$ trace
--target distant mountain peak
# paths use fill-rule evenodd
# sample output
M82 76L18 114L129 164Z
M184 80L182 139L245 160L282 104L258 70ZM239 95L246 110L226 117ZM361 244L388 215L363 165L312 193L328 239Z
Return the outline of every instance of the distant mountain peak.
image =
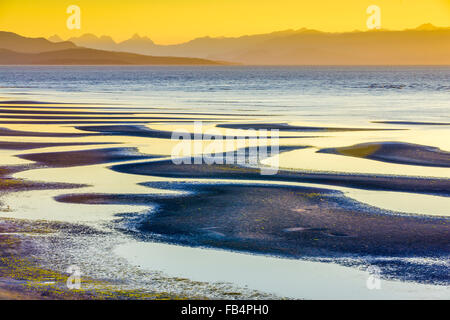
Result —
M78 39L98 39L98 38L95 34L89 33L85 33L78 37Z
M112 37L104 35L102 35L99 39L103 41L115 42L114 41L112 38Z
M309 29L304 27L302 28L301 28L295 31L297 33L322 33L322 31L317 30L313 29Z
M427 23L423 24L417 27L416 30L423 31L432 31L440 29L441 28L437 27L430 23Z
M137 33L136 33L129 39L121 42L122 44L131 43L138 43L147 44L151 44L153 45L154 43L149 37L145 36L141 36Z
M51 36L47 39L50 41L55 43L59 42L63 42L63 40L56 34Z
M103 35L99 37L94 34L90 33L86 33L78 37L73 37L69 39L68 40L74 43L78 46L87 47L97 49L101 49L110 50L114 48L115 45L116 47L116 42L109 36Z

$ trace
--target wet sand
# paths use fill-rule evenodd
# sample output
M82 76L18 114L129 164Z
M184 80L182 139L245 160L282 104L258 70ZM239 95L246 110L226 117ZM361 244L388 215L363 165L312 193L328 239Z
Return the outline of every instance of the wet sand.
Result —
M24 119L47 120L110 120L115 118L104 116L72 116L66 115L62 116L56 115L23 115L1 115L1 118L8 119ZM153 120L153 121L157 120L161 121L172 120L177 120L177 119L186 121L190 120L191 121L197 120L199 118L192 118L184 117L180 119L179 117L162 117L158 116L152 117L141 117L137 116L133 117L127 116L121 116L116 119L125 122L124 120L140 121ZM204 120L215 121L219 121L224 119L212 118L204 118Z
M0 149L7 150L23 150L43 148L57 147L68 146L85 146L103 144L108 144L110 143L106 143L100 142L102 143L90 142L74 142L60 143L52 142L44 143L22 142L14 142L0 141Z
M151 129L147 127L143 126L133 125L112 125L108 126L78 126L75 128L84 131L113 135L133 136L138 137L143 137L165 139L172 139L172 137L175 132L173 131L166 131ZM217 138L215 137L220 137L220 139L225 139L229 138L234 139L252 139L252 137L243 136L241 135L233 136L219 135L203 134L198 136L193 133L188 134L189 139L194 140L209 140ZM282 136L281 139L288 138L311 138L311 136Z
M372 121L372 123L390 124L401 125L415 125L434 126L434 125L441 126L446 126L450 125L450 122L431 122L413 121Z
M42 261L43 251L62 250L75 250L77 244L73 241L68 248L57 247L56 243L62 239L68 239L72 237L87 237L98 240L103 238L105 234L83 225L46 222L30 222L22 220L6 219L0 219L0 300L93 300L128 300L133 299L150 300L187 299L187 295L166 292L162 290L138 290L123 286L119 281L109 282L104 279L93 279L86 275L82 275L81 279L82 289L76 290L67 289L66 284L70 275L66 270L56 270L54 262L44 265L46 261ZM199 283L190 282L186 279L175 280L161 277L160 282L189 282L185 285L200 287ZM196 294L189 294L190 299L200 299L206 297ZM156 275L146 273L147 278ZM136 271L130 269L130 275ZM219 291L220 294L226 294L226 292Z
M38 164L54 167L64 167L90 165L102 163L118 162L125 161L154 158L154 156L144 155L138 152L136 148L107 148L105 149L100 149L76 151L40 153L19 155L20 158L36 162Z
M393 163L424 166L439 167L450 167L450 152L440 150L439 148L414 144L397 142L375 142L371 143L360 144L346 147L322 149L317 152L322 153L329 153L347 156L358 157Z
M17 166L0 167L0 196L8 192L17 192L25 190L57 189L61 189L81 187L82 185L78 184L62 183L48 183L29 181L25 181L20 179L16 179L10 176L16 173L26 170L32 169L34 167L26 166L22 166ZM9 207L3 210L9 211ZM1 199L0 202L1 205Z
M60 138L69 137L79 137L92 136L96 134L88 133L76 133L54 132L40 132L26 131L14 130L6 128L0 128L0 137L2 136L13 137L56 137ZM17 123L13 122L12 124L19 124L21 123Z
M112 166L111 169L119 172L143 175L174 178L198 178L214 180L219 179L252 180L264 180L294 182L304 182L364 189L373 190L412 192L446 196L450 196L450 179L419 178L384 175L339 174L333 173L319 173L284 170L279 170L276 175L270 176L261 175L259 169L242 167L243 166L211 164L213 165L179 164L175 164L170 160L160 160L157 161L118 165Z
M250 185L208 184L180 183L175 187L190 193L178 196L148 195L69 194L57 197L56 201L84 204L132 204L157 206L157 212L142 218L136 227L142 233L137 233L135 237L163 239L168 242L194 246L207 246L242 251L285 256L293 258L331 258L360 255L400 257L439 257L448 253L450 231L445 218L431 218L393 215L358 203L346 197L341 193L323 189L299 187ZM385 274L399 279L449 284L447 270L443 268L434 268L430 279L430 267L425 268L419 264L408 263L392 260L388 266L382 266ZM149 187L168 186L168 184L148 183ZM414 272L407 271L414 266Z
M237 124L234 123L230 124L220 124L216 127L235 129L246 130L251 129L260 130L258 129L276 130L290 132L314 132L318 131L331 132L342 132L351 131L349 132L358 131L372 131L395 130L399 129L370 128L351 128L329 127L301 126L296 126L285 123L245 123Z

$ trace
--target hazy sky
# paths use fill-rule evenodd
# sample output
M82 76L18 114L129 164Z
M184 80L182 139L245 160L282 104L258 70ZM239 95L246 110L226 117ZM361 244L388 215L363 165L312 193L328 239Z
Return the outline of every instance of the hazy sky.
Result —
M291 0L124 0L0 0L0 30L11 31L28 36L49 36L58 33L63 39L85 33L93 33L97 35L110 35L116 40L123 40L137 33L148 36L156 42L162 44L183 42L200 36L237 36L247 34L263 33L287 29L312 28L325 31L350 31L355 29L366 30L366 8L370 5L378 5L381 10L381 19L382 27L388 29L399 29L410 28L429 22L439 26L450 26L450 0L315 0L311 1ZM81 9L81 30L70 30L65 26L68 15L65 11L69 5L78 5Z

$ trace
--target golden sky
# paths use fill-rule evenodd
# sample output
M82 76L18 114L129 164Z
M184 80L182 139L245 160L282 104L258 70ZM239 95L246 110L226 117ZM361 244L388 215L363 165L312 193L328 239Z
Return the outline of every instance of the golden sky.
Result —
M183 42L200 36L237 36L248 34L264 33L287 29L298 29L304 27L327 31L337 31L366 30L366 7L374 4L380 6L382 29L402 29L415 27L428 22L438 26L450 26L450 0L315 0L311 1L293 0L125 0L0 0L0 30L11 31L30 37L58 35L65 39L72 36L78 36L84 33L92 33L98 35L110 35L116 40L125 40L135 33L148 36L157 43L164 44ZM78 5L81 9L81 30L70 30L65 26L68 15L65 11L69 5Z

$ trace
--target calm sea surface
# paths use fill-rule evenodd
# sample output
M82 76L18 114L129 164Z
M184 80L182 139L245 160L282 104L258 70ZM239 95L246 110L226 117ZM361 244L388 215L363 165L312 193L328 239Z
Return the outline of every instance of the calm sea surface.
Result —
M261 114L293 120L335 122L385 120L450 121L450 67L152 67L134 66L130 67L64 66L44 67L14 66L0 68L0 96L8 99L115 104L124 105L129 109L149 107L198 112Z

